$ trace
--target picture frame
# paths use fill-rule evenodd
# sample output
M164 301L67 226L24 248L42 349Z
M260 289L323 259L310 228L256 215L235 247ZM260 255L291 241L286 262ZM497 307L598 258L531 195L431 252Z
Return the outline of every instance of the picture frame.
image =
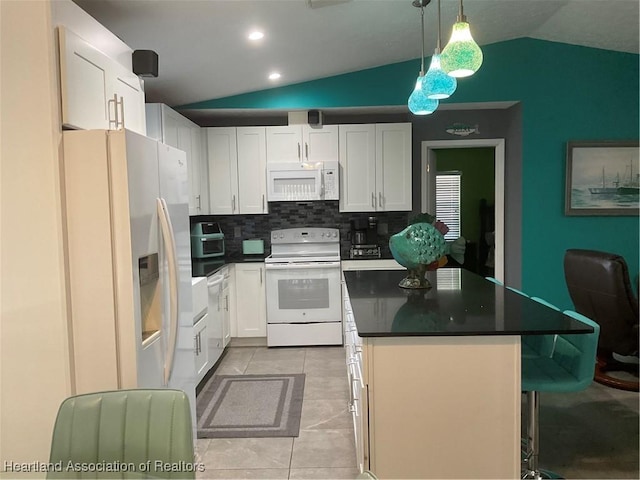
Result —
M640 145L638 140L630 141L567 141L566 164L565 215L600 216L636 216L640 214L639 203Z

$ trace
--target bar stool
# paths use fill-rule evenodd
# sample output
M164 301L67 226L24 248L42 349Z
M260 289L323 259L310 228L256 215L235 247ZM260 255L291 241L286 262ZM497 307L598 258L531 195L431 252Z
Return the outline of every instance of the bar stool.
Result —
M526 392L528 416L526 438L526 453L524 461L526 465L522 473L522 479L561 478L554 474L540 469L538 464L539 448L539 392L575 392L587 388L593 380L597 345L600 328L598 324L577 312L566 310L564 314L592 327L592 334L541 335L541 347L536 356L522 356L522 368L521 372L522 391Z

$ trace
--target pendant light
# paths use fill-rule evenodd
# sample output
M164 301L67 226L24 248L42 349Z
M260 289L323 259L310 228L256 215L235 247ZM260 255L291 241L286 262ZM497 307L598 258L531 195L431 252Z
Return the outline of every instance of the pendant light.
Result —
M453 25L452 34L449 42L445 47L441 55L441 65L443 70L451 76L459 78L470 76L476 72L481 66L483 59L483 55L481 49L472 38L469 25L463 12L463 2L460 0L460 5L459 12L456 23Z
M438 100L430 99L423 93L422 86L425 73L424 72L424 6L428 4L431 0L414 0L412 5L421 9L421 13L422 41L421 46L422 50L421 61L421 68L415 87L408 100L408 106L410 111L416 115L425 115L433 113L437 108L439 103Z
M423 93L430 99L445 99L451 96L455 91L457 87L457 82L455 78L445 73L441 66L441 47L440 8L441 0L438 0L438 28L437 45L428 71L423 79L422 88Z

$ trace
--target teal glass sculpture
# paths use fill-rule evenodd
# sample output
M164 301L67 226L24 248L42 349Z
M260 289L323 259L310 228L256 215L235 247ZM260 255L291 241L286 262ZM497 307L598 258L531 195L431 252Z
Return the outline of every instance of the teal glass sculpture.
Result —
M482 51L473 39L471 35L469 24L464 19L459 17L459 21L453 25L452 35L449 42L441 53L441 65L444 72L453 77L460 78L469 76L475 73L481 66L483 59Z
M431 223L412 223L402 231L391 236L389 241L389 245L392 255L397 262L408 270L408 276L398 284L403 288L430 288L430 284L425 276L428 266L446 254L446 244L443 236Z
M408 107L411 112L416 115L425 115L433 113L437 108L439 104L438 100L430 99L425 96L422 91L422 81L425 76L419 76L417 80L416 85L408 100Z
M440 54L438 54L436 49L436 53L432 57L430 67L422 81L422 93L430 99L445 99L451 96L455 91L457 87L457 80L453 77L445 73L441 67Z

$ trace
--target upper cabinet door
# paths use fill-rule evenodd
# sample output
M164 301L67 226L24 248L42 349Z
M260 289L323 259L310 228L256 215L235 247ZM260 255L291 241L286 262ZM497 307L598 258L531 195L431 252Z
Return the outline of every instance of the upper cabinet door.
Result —
M145 98L142 81L134 74L115 61L111 59L66 28L60 26L58 29L59 43L61 102L62 106L62 122L64 126L79 129L115 129L126 128L146 136Z
M123 67L119 69L119 64L113 63L114 67L113 75L111 76L112 94L112 99L115 95L115 107L119 108L118 119L121 127L146 135L145 97L142 82L138 76L128 71Z
M238 165L237 169L239 200L239 214L263 214L268 212L266 193L266 156L265 127L239 127L236 129L237 135L237 155Z
M412 136L411 123L392 123L388 124L376 124L376 210L381 211L407 211L412 209Z
M266 154L267 162L272 163L294 162L297 163L303 161L302 129L300 125L293 125L291 126L282 126L266 127Z
M375 211L377 203L376 194L376 129L375 124L355 124L353 125L339 125L340 196L339 203L340 212L366 212Z
M208 161L210 214L230 214L239 213L237 155L236 127L216 127L214 128L205 128L207 139L207 153Z
M78 36L63 27L58 27L60 51L60 82L62 102L62 123L66 126L79 129L110 129L107 108L109 98L108 83L108 77L109 59Z
M331 125L315 128L306 124L302 129L303 153L302 151L304 161L312 163L328 161L338 161L339 156L338 125Z

